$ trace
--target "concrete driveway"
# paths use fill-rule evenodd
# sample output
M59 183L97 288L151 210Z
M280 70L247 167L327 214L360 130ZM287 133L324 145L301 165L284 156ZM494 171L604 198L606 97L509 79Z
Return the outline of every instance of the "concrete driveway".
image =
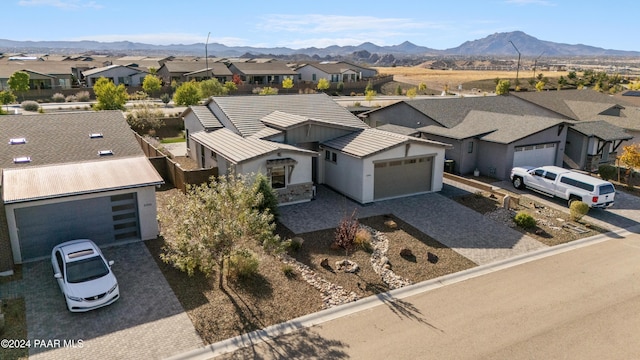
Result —
M190 320L143 243L138 242L103 249L106 259L115 261L113 268L119 282L121 298L112 305L86 313L70 313L66 308L64 299L53 276L49 260L24 264L22 281L12 284L14 292L25 297L28 337L34 345L36 339L46 346L30 348L29 359L149 359L162 358L203 345ZM76 347L62 347L65 341L74 343Z

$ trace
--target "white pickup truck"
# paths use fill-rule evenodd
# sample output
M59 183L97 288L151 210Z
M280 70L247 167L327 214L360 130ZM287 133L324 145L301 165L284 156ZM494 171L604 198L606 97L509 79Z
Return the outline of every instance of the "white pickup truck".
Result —
M548 196L561 198L567 200L569 205L576 200L584 201L589 207L600 208L606 208L614 204L615 188L611 183L591 176L555 166L531 167L525 166L523 167L514 167L511 171L510 179L515 188L520 189L528 188Z

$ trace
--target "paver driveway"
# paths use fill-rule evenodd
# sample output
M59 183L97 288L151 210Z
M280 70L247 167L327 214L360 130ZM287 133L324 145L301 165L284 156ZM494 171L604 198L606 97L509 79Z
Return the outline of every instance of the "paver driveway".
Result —
M157 359L202 346L202 342L189 319L144 244L139 242L102 249L106 258L115 261L113 268L119 282L121 298L112 305L85 313L71 313L66 309L65 302L52 273L50 261L46 260L24 264L23 269L23 280L13 286L13 290L25 298L28 335L33 344L36 340L51 340L52 347L30 348L30 359ZM67 348L55 346L55 340L63 341L82 340L81 347Z

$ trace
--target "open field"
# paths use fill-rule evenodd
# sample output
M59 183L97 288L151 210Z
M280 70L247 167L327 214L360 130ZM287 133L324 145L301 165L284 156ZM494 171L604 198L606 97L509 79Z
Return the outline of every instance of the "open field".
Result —
M479 71L471 70L435 70L417 66L415 67L376 67L375 69L382 75L393 75L395 81L413 84L417 86L421 83L425 83L428 88L442 91L447 85L451 91L457 91L458 84L463 86L463 92L471 92L472 88L480 89L487 92L495 91L495 78L510 79L513 85L515 83L516 71L505 71L483 70ZM518 77L522 88L529 88L528 80L532 78L533 72L521 70ZM555 72L542 72L549 80L551 84L555 84L557 79L561 76L567 76L568 72L560 71Z

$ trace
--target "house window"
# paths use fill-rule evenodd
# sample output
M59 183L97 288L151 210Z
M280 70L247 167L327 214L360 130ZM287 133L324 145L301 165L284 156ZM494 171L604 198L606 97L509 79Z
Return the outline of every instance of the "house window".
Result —
M337 162L337 154L334 152L331 153L332 157L331 161L335 163Z
M337 161L337 153L327 150L325 150L325 159L326 161L330 161L336 163Z
M473 150L474 144L472 141L468 143L468 153L473 153Z
M316 81L316 74L314 74L316 73L312 74L312 81Z
M325 150L325 160L329 161L331 158L331 152L329 150Z
M277 189L286 187L286 179L285 166L279 166L277 167L272 167L271 170L271 184L272 188Z

